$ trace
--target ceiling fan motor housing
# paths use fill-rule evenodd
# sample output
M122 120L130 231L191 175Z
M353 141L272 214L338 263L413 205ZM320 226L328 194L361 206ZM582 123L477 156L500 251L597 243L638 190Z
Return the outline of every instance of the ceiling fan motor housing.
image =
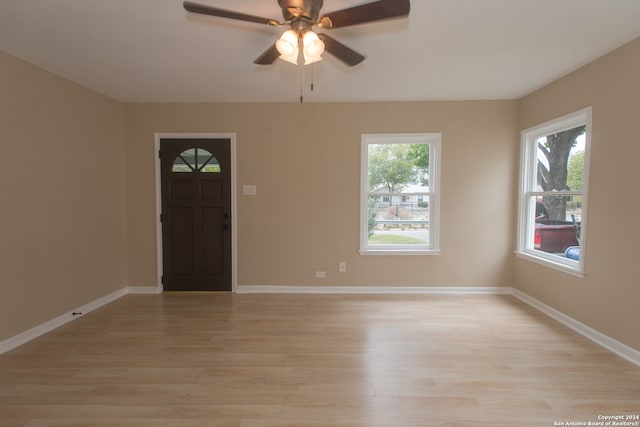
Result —
M317 22L319 17L320 11L323 5L323 0L277 0L282 10L283 17L285 21L309 20L313 23Z
M349 66L354 66L360 63L365 59L362 55L337 41L325 33L316 34L313 30L314 26L328 29L345 27L394 18L405 17L409 15L410 7L410 0L373 0L359 5L325 14L320 20L320 12L323 5L323 0L277 0L282 12L284 22L249 14L196 3L189 0L183 0L183 7L190 12L205 15L237 20L278 27L289 25L291 29L284 32L280 39L255 60L255 64L270 65L280 57L286 59L278 45L280 41L295 45L297 34L298 46L303 42L308 54L305 60L319 57L323 49Z

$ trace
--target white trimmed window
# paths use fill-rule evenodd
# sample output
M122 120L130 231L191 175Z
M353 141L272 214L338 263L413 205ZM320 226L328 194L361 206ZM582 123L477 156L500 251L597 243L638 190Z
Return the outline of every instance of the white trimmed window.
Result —
M438 233L439 193L439 166L441 133L422 133L418 134L362 134L361 151L361 204L360 253L380 255L434 254L439 252Z
M587 190L592 111L590 107L534 127L522 132L521 149L521 170L517 253L521 256L554 268L581 276L584 272L584 248L586 237Z

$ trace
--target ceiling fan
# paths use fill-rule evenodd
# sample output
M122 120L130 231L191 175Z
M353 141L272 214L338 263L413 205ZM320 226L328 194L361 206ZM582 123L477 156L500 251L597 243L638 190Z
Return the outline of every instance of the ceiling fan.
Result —
M321 60L320 56L325 50L349 66L354 66L363 61L365 57L324 33L316 34L312 29L316 27L327 29L338 28L388 19L408 16L410 9L410 0L380 0L320 15L320 11L323 5L323 0L278 0L284 20L282 23L276 20L228 10L187 1L182 2L184 7L187 11L194 13L244 21L279 27L287 25L291 27L276 42L254 61L255 64L266 65L272 64L278 57L296 64L301 52L306 64Z

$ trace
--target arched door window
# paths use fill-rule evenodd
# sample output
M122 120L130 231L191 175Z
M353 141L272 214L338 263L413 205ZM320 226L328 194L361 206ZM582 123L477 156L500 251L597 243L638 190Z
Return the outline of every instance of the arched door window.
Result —
M201 148L191 148L184 151L175 158L172 168L172 172L192 172L197 171L207 173L221 173L221 168L219 162L209 151Z

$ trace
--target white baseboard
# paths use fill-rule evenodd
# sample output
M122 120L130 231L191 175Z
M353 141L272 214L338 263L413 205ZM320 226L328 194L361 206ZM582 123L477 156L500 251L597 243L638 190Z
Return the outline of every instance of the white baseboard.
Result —
M640 351L634 349L570 317L530 296L516 289L512 289L513 296L571 329L623 358L640 367Z
M82 306L61 315L44 323L40 324L17 335L0 342L0 355L55 329L85 314L108 304L120 298L128 293L126 288L121 289Z
M436 295L458 295L481 294L503 294L507 295L511 294L511 287L398 287L382 286L378 287L366 286L284 286L238 285L236 291L238 294L261 293L317 294L413 294Z
M155 286L141 286L137 287L126 287L61 315L53 319L32 328L17 335L0 342L0 355L57 328L69 322L110 303L128 294L158 294L163 291Z

